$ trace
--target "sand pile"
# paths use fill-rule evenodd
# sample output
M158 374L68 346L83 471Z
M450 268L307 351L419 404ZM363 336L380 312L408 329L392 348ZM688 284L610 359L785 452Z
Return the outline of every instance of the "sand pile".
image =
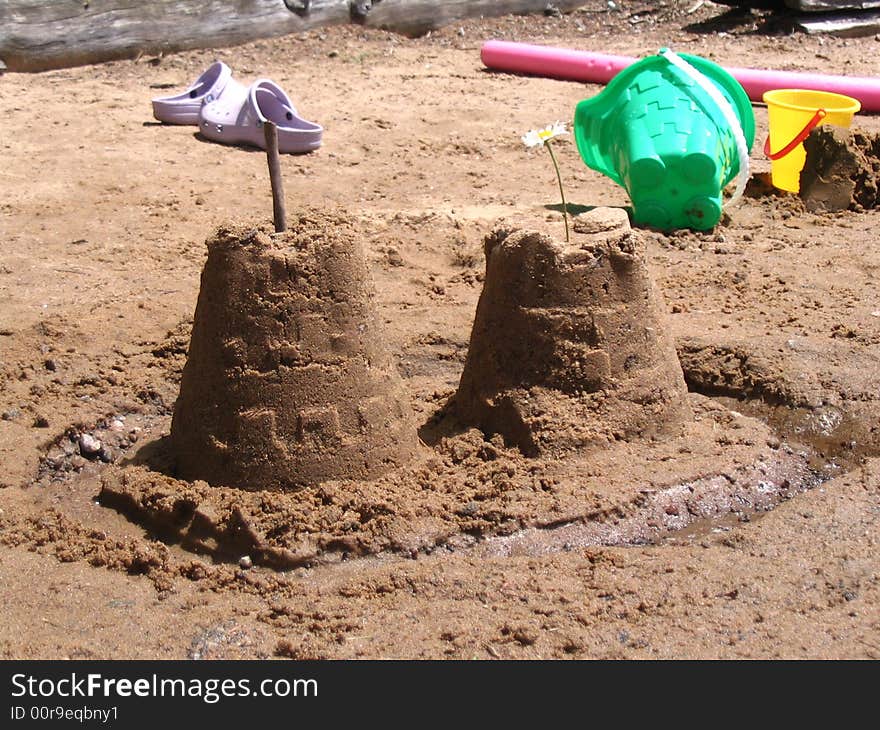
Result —
M202 276L191 341L172 424L171 437L179 477L247 489L284 490L338 478L371 478L409 460L417 448L416 431L411 419L410 402L380 332L372 303L373 287L353 225L344 215L307 210L292 218L288 233L272 235L267 227L223 226L207 243L209 252Z
M800 181L800 195L809 211L830 211L871 209L880 206L880 135L870 135L831 125L823 125L813 130L804 143L806 158Z
M485 240L486 277L475 318L467 360L456 397L459 418L489 433L498 433L528 455L557 452L649 435L676 429L691 418L685 382L665 320L664 309L648 275L643 238L621 217L599 209L576 223L571 243L559 242L542 233L526 230L498 230Z

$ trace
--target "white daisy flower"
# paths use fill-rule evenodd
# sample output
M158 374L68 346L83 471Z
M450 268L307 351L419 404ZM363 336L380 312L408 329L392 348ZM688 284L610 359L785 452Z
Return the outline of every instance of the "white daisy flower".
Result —
M521 137L522 141L527 148L533 148L539 146L545 147L549 153L556 175L562 202L562 211L565 227L566 242L570 242L570 235L567 212L567 206L561 176L551 140L568 134L564 123L558 121L542 129L531 130Z
M565 124L558 121L539 130L531 130L521 137L522 141L526 147L531 148L538 146L542 146L547 142L557 137L569 134L565 127Z

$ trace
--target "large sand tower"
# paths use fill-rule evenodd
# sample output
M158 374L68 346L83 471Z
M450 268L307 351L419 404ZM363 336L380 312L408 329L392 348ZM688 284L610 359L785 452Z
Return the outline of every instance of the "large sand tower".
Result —
M664 310L648 274L643 239L618 217L598 210L576 225L571 243L558 242L545 234L529 230L499 231L486 238L486 281L476 311L469 351L456 399L460 419L489 433L499 433L527 454L552 453L663 432L679 425L691 417L682 371L667 328Z
M207 242L209 253L202 276L189 351L170 433L180 477L249 489L290 489L338 478L372 478L409 459L418 447L409 400L377 325L372 301L373 287L353 224L343 215L308 210L292 217L290 230L282 235L251 227L224 226Z

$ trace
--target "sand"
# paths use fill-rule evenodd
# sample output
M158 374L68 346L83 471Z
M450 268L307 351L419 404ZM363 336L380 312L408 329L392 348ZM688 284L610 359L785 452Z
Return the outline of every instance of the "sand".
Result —
M571 15L466 22L417 40L356 28L338 28L244 46L0 79L4 153L0 275L0 580L6 588L0 652L3 658L434 658L879 657L878 569L880 334L876 206L828 213L757 184L711 233L636 231L648 301L635 323L656 322L661 331L653 353L670 409L656 432L615 408L605 413L635 427L581 428L573 400L626 394L625 369L597 355L574 383L557 379L508 385L511 391L542 388L564 429L533 421L537 450L458 414L456 406L482 293L491 289L484 251L499 228L557 250L563 235L555 177L545 152L524 150L519 135L568 115L596 86L485 72L479 61L479 44L493 37L643 56L666 44L726 64L871 76L877 40L774 35L772 21L760 13L726 15L715 5L628 3L621 13L598 1ZM415 439L385 471L334 476L263 491L181 472L171 433L208 247L220 230L266 229L272 209L263 154L204 142L193 129L153 124L148 98L190 81L217 56L245 79L270 75L292 94L300 111L327 129L321 151L282 159L290 211L341 211L373 283L359 316L374 317L381 339L367 341L398 385ZM570 204L583 220L576 237L614 237L614 227L592 209L626 207L625 191L584 166L570 141L555 146ZM602 350L595 331L564 329L563 341ZM880 132L875 117L858 114L852 132L869 136ZM757 176L770 168L756 145L751 158ZM49 127L33 126L29 111L39 102ZM758 140L767 132L766 109L757 106Z

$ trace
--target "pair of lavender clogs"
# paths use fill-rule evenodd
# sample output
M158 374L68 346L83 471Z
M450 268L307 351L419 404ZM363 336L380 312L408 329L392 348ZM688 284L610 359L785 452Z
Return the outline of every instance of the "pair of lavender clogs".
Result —
M176 95L152 99L154 117L160 121L172 124L195 124L206 138L225 144L247 144L265 149L263 122L270 121L276 125L280 153L305 153L316 149L321 145L323 128L300 117L286 93L273 81L262 78L247 87L232 78L232 70L222 62L215 62L186 90Z

